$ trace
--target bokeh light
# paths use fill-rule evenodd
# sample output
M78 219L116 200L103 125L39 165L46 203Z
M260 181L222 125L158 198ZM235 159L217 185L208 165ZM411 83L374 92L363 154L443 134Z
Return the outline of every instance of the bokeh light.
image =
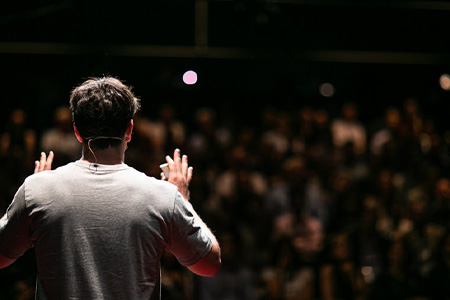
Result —
M448 74L443 74L442 76L441 74L440 81L440 85L442 89L446 90L450 90L450 75Z
M329 83L324 83L319 86L319 91L322 96L327 97L332 97L334 95L335 91L335 89L333 85Z
M183 76L183 82L188 85L192 85L196 83L197 83L197 73L191 70L185 72Z

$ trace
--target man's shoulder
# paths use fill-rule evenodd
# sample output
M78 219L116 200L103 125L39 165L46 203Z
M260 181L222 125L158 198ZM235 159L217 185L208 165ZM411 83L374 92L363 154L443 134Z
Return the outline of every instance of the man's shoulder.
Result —
M177 187L171 183L156 178L148 175L144 173L131 168L129 175L127 178L129 180L129 184L150 192L155 192L159 194L163 194L170 195L176 197Z
M32 188L44 189L49 186L54 186L55 188L58 184L58 182L67 177L63 174L70 174L74 172L72 163L69 164L59 167L53 170L48 170L33 174L26 177L24 181L24 185L27 189Z
M58 167L52 170L48 170L33 174L29 175L26 179L27 180L39 180L39 178L46 178L54 176L59 173L69 171L73 169L75 165L72 161L71 163L66 164Z

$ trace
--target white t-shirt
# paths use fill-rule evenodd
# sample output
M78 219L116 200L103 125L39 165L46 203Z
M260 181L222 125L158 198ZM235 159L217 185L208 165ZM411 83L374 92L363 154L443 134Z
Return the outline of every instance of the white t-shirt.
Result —
M7 212L8 221L0 226L0 253L9 258L14 259L22 255L28 249L34 246L38 270L38 278L37 299L160 299L160 259L165 249L174 254L182 265L188 266L197 262L208 254L212 246L211 240L201 228L194 223L193 215L182 196L174 185L148 176L124 164L118 165L96 165L80 160L51 171L47 171L29 176L17 192Z

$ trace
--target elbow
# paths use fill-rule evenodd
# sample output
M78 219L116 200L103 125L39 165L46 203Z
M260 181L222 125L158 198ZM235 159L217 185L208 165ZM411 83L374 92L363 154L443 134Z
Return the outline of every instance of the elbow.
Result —
M210 277L216 275L216 273L220 270L222 262L221 261L221 251L220 247L218 243L216 243L212 248L211 254L215 254L214 255L211 271L211 275L208 276Z
M7 267L12 264L15 260L16 259L10 259L0 254L0 269L6 268Z
M213 271L209 276L210 277L215 276L217 274L221 267L221 263L220 259L217 265L216 265Z
M210 268L201 276L210 277L211 277L217 274L221 267L221 257L219 252L216 258L210 265Z
M198 275L206 277L211 277L217 274L221 267L221 256L220 247L217 245L215 245L210 252L207 257L207 263L201 271L201 272L197 273Z
M217 274L221 267L221 250L219 245L216 241L216 243L213 243L211 250L205 259L208 261L207 266L200 275L206 277L211 277Z
M221 267L221 257L219 245L215 244L211 250L208 255L194 265L188 267L191 271L197 275L207 277L211 277L217 274Z

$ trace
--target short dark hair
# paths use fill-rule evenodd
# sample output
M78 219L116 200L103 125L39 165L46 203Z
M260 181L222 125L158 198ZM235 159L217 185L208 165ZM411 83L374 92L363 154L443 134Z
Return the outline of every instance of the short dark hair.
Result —
M127 128L128 123L133 117L140 107L140 102L133 93L131 88L118 79L113 77L104 77L100 78L94 77L85 81L71 92L70 99L70 106L73 120L83 141L87 143L89 139L103 138L91 141L95 142L95 147L102 149L112 146L117 146L122 142L116 138L123 138ZM111 137L109 139L103 137Z

